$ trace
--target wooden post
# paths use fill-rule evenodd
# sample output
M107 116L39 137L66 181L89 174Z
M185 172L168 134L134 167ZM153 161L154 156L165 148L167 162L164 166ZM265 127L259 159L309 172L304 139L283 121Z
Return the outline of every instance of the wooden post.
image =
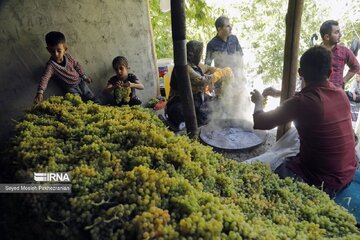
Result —
M297 73L298 53L302 13L304 0L289 0L288 7L288 11L286 15L286 34L284 56L283 74L282 83L281 99L280 102L282 102L295 94L295 90ZM290 123L286 124L278 127L277 134L277 140L281 138L286 131L290 128Z
M185 121L188 135L191 137L197 137L198 133L198 128L191 86L190 80L187 68L186 41L185 9L185 0L171 0L171 14L172 34L174 50L174 64L175 64L173 72L176 74L177 84L180 94Z

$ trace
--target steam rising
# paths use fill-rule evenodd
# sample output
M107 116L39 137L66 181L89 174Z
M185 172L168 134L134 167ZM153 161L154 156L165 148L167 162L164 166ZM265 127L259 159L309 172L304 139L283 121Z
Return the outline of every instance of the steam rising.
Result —
M235 77L224 79L222 85L222 92L219 101L213 102L210 106L212 114L210 117L211 121L209 124L213 129L218 129L217 125L225 120L230 119L236 123L236 125L241 127L247 131L252 131L253 124L252 121L252 114L251 109L252 105L250 99L250 91L244 73L243 57L239 54L228 55L227 53L220 53L215 56L215 66L220 68L229 67L233 70L234 76Z

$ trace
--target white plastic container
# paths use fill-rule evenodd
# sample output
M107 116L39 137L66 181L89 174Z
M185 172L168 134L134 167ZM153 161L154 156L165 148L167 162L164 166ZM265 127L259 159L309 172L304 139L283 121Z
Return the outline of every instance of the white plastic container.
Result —
M172 70L174 65L173 63L173 59L169 58L164 58L162 59L158 59L157 61L159 76L159 80L160 90L163 89L165 89L165 94L167 98L169 96L170 88L170 79Z
M170 0L160 0L160 9L162 12L166 12L170 11L171 7L170 2Z
M169 66L172 64L173 64L173 59L169 58L165 58L161 59L158 59L157 62L159 74L159 77L163 77L168 71Z

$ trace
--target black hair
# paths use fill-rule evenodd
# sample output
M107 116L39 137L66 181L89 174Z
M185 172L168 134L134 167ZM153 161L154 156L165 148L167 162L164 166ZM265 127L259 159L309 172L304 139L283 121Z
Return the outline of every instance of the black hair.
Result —
M112 62L112 65L114 69L118 68L120 66L126 66L124 67L128 68L128 61L125 57L121 56L118 56L114 58Z
M325 35L328 34L330 35L332 31L332 26L337 26L340 24L337 21L333 20L328 20L323 23L322 24L320 28L320 34L323 39Z
M203 43L195 40L192 40L188 42L186 46L187 50L187 59L188 63L191 63L197 65L200 63L202 53L203 49Z
M227 20L228 22L229 20L229 18L224 16L221 16L217 18L215 22L215 26L217 31L219 29L217 28L222 28Z
M54 31L50 31L52 32L47 33L45 37L45 39L47 46L54 46L60 43L65 43L66 41L64 34L60 32Z
M331 73L331 52L324 47L320 46L315 46L310 48L301 56L300 61L300 67L304 77L305 81L310 82L319 82L324 80L329 77L329 73Z

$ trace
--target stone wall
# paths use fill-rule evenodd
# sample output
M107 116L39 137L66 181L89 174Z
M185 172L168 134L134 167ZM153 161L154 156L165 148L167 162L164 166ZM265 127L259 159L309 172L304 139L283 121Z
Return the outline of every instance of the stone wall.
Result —
M0 122L0 141L5 141L14 126L14 120L21 118L25 110L32 107L38 84L49 56L44 39L47 32L52 31L60 31L64 33L67 39L68 51L74 55L82 66L86 74L95 81L89 86L97 95L106 84L107 80L114 74L111 64L113 58L118 55L122 55L128 58L131 72L135 74L145 86L145 91L138 91L139 96L145 103L149 98L157 96L157 82L156 65L149 14L148 1L144 0L80 0L76 1L68 0L1 0L0 5ZM55 81L50 81L48 88L45 93L45 97L62 94L62 90L58 86Z

